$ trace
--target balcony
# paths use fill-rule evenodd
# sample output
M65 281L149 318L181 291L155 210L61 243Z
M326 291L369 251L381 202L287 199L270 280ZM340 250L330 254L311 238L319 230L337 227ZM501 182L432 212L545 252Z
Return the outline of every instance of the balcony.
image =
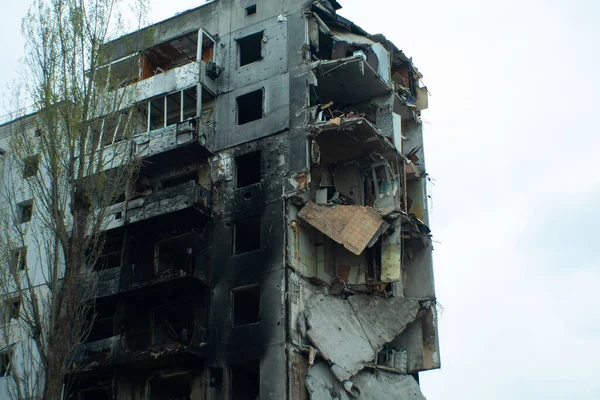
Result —
M161 166L161 168L165 168L165 164L169 164L169 159L181 160L180 156L191 160L208 157L211 153L206 148L206 139L214 135L214 124L205 122L199 118L193 118L164 128L158 129L142 135L138 135L133 138L134 146L133 152L135 156L144 160L145 164Z
M174 362L173 358L188 357L204 357L208 347L207 318L207 307L209 292L207 288L193 288L190 284L152 286L143 291L130 291L122 294L118 300L114 298L97 301L87 343L83 343L74 347L74 362L83 370L127 364L127 366L149 368Z
M195 222L205 223L210 213L211 201L211 191L193 180L154 192L146 196L119 203L109 207L104 225L105 230L114 229L128 225L142 222L146 223L140 229L148 228L153 231L170 230L183 223Z
M205 358L209 343L203 341L207 334L205 328L194 328L187 337L161 343L148 345L142 348L128 348L130 341L129 335L117 335L97 341L76 345L74 351L73 362L80 371L89 371L97 369L122 365L127 365L131 367L152 368L171 363L176 359L197 357L198 358ZM147 334L152 333L148 330Z

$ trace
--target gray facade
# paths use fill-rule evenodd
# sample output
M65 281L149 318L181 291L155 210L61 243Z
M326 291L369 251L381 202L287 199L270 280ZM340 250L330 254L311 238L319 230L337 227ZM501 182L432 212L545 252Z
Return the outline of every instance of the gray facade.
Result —
M133 139L143 164L140 179L124 201L114 205L106 227L107 247L98 273L101 282L97 300L99 315L88 342L75 349L81 369L73 399L269 399L422 398L416 380L419 372L440 367L436 310L420 113L427 107L427 92L412 61L382 35L370 35L335 12L340 6L335 0L215 0L106 45L110 69L126 56L139 62L137 103L147 107L148 126ZM188 60L177 63L175 54L187 54ZM112 262L110 256L116 252L124 262Z

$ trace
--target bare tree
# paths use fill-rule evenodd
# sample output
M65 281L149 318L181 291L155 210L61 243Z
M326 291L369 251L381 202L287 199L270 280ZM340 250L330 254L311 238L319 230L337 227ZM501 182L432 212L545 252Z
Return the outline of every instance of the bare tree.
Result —
M138 163L134 159L130 138L145 118L134 104L136 75L139 67L135 56L113 68L107 65L106 42L123 34L123 15L118 0L36 0L23 22L22 29L27 41L23 66L23 78L14 94L13 107L18 110L23 103L29 103L36 111L32 114L23 116L1 127L0 144L5 147L0 173L0 294L3 300L0 324L6 355L1 362L12 364L6 372L12 375L13 381L9 388L11 399L60 399L70 388L69 378L76 374L76 366L71 360L73 346L85 340L93 320L94 303L90 294L90 278L102 247L107 207L120 198L135 177ZM144 0L138 0L136 21L141 25L146 8Z

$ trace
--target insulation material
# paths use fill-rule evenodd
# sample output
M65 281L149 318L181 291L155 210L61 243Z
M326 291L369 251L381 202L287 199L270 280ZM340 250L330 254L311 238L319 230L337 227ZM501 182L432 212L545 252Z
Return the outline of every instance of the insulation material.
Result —
M357 255L362 253L369 243L373 241L385 231L389 226L377 213L374 209L368 207L358 206L337 206L333 207L321 206L309 201L299 213L298 216L303 220L352 252Z
M307 332L308 337L325 359L329 360L332 365L331 370L338 380L344 381L349 379L364 367L368 363L376 358L379 351L402 332L408 324L416 319L420 307L418 301L411 299L400 297L385 299L377 296L359 295L352 296L347 300L331 296L317 294L309 299L307 307L307 322L310 328Z
M428 107L428 95L427 88L425 87L417 87L416 90L416 108L418 111L427 109Z
M392 282L401 280L401 261L402 257L401 250L401 229L395 229L392 234L384 236L382 239L381 264L381 282Z

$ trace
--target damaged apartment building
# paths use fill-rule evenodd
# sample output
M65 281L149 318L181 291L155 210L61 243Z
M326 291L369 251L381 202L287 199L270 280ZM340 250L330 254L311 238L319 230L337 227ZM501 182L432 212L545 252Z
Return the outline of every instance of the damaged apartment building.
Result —
M71 399L86 400L249 399L424 399L418 383L419 372L440 368L440 359L421 112L428 107L428 91L411 59L381 34L371 35L337 13L341 6L336 0L215 0L105 45L112 61L105 64L115 91L137 82L137 106L144 110L147 122L133 138L135 153L142 163L139 179L111 209L106 226L106 244L95 273L98 278L95 321L87 341L74 349L78 374ZM102 142L108 150L120 141L118 125L102 127Z

